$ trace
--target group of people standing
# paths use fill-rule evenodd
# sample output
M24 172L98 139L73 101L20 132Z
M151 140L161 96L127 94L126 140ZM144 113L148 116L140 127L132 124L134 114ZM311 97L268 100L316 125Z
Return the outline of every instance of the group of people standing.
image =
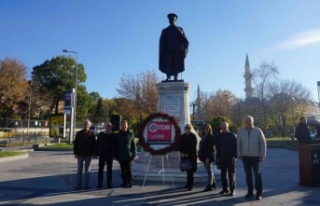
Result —
M85 120L83 128L81 131L77 132L74 143L74 155L77 160L77 185L75 189L78 190L82 189L82 185L83 167L85 172L84 179L84 189L91 189L90 182L90 178L91 162L92 158L99 158L98 181L97 189L102 189L103 185L103 173L105 166L107 167L106 184L106 188L112 188L112 170L113 160L117 159L120 165L121 170L122 182L121 187L132 188L132 180L131 163L136 157L136 146L133 133L128 130L128 123L125 119L121 123L121 130L117 133L112 133L112 123L107 123L103 132L99 133L97 139L94 133L90 130L91 122L90 120Z
M187 183L185 188L192 191L194 184L194 174L197 170L197 157L202 162L208 175L208 180L207 185L203 192L211 191L217 188L213 170L213 163L215 162L217 166L221 171L222 190L218 194L227 194L231 196L235 196L236 180L236 159L242 160L245 172L248 191L244 198L250 198L254 197L253 191L254 191L252 176L252 171L253 171L255 178L256 200L262 200L262 182L260 162L263 161L266 155L266 141L263 133L261 129L254 126L254 120L252 116L247 116L245 119L245 127L238 131L237 137L229 131L229 124L226 122L222 122L217 132L213 132L210 125L206 124L203 128L199 145L199 150L197 153L197 138L195 134L191 132L191 125L187 124L185 127L185 132L181 137L179 145L179 150L182 158L188 158L191 162L192 168L186 171L187 173Z
M196 135L191 131L192 127L189 123L185 125L185 132L181 137L179 144L179 149L181 157L190 160L191 164L191 169L187 170L187 180L186 189L192 190L194 185L194 174L197 170L197 162L198 158L203 164L208 176L208 180L207 185L203 192L215 190L217 187L213 171L213 163L215 162L217 166L221 171L222 190L218 194L227 194L231 196L235 196L236 180L236 159L242 160L245 172L248 192L245 196L247 198L252 198L254 189L252 177L252 170L255 177L256 200L262 199L262 181L260 163L266 157L266 143L264 135L261 129L254 126L254 120L252 116L245 117L245 127L238 131L237 137L229 131L229 124L226 122L222 122L219 128L214 134L210 125L206 124L203 128L199 145L199 150L196 149L198 144ZM131 165L137 154L133 133L128 130L128 123L125 119L121 123L121 127L119 133L112 133L112 123L107 123L104 132L99 133L97 139L94 133L90 130L91 122L86 119L82 130L77 132L74 143L74 155L77 160L77 183L76 190L82 189L82 185L83 167L85 172L84 179L84 189L91 189L90 184L90 168L92 158L99 157L98 182L97 189L103 188L103 173L105 165L107 169L106 182L106 188L112 188L112 167L114 159L118 160L120 165L122 181L121 187L132 188L132 178Z

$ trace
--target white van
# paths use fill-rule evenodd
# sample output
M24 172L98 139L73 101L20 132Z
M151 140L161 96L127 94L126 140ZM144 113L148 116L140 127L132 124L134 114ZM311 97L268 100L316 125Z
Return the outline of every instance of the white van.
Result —
M100 125L92 125L90 128L90 130L94 132L95 135L97 135L101 132L104 131L104 127Z

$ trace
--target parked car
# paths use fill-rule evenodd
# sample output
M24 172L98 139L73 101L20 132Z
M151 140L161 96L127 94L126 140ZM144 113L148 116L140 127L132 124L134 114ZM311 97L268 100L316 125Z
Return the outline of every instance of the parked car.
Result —
M90 130L94 132L95 134L96 135L103 131L104 131L104 127L100 125L92 125L90 128Z

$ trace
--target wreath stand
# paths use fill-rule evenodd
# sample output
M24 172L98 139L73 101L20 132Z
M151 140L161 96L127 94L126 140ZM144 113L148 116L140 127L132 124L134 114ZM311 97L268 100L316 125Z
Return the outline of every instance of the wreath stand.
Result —
M165 172L164 161L164 157L166 158L169 170L170 169L171 169L169 161L168 156L166 153L165 155L161 155L161 162L162 168L158 173L158 174L162 172L162 179L164 185L165 182ZM143 184L142 186L144 187L148 174L151 161L153 156L151 155L149 159L146 171L144 177ZM172 187L175 191L174 182L174 178L172 178Z

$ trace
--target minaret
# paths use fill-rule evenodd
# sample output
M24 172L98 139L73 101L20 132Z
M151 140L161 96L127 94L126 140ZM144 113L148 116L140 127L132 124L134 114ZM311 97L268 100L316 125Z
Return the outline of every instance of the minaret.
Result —
M244 91L245 91L246 98L252 97L253 89L251 85L251 75L249 62L247 53L246 55L245 68L245 72L244 76L245 80L245 87Z
M201 93L199 84L198 83L197 93L197 97L195 102L196 106L196 114L198 119L201 119L201 113L200 115L201 107Z

